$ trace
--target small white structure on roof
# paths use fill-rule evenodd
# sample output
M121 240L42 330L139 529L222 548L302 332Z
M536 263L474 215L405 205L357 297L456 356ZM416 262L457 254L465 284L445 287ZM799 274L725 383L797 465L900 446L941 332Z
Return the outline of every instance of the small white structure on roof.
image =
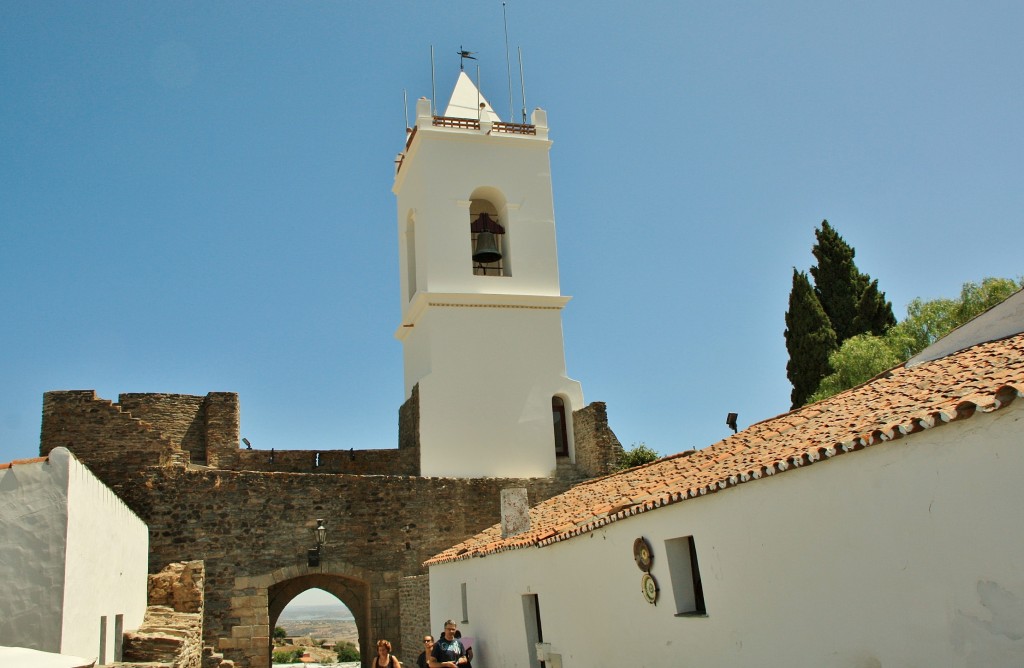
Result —
M566 375L560 311L570 299L560 293L546 113L536 109L529 124L503 123L466 74L461 73L444 116L433 116L430 99L418 100L415 126L399 159L393 190L397 198L402 322L395 332L404 349L406 397L417 387L421 475L453 477L541 477L553 474L559 454L574 462L572 412L584 407L581 385Z
M0 582L4 583L0 602L0 645L94 658L103 663L119 659L122 632L140 627L147 603L148 531L145 524L65 448L54 448L47 457L0 465Z
M696 453L672 457L580 485L529 510L529 526L512 536L497 526L430 559L431 620L462 619L461 631L481 639L479 660L490 668L557 666L786 666L799 668L885 666L1024 666L1024 531L1019 524L1024 492L1019 480L1024 457L1024 317L1006 335L1004 320L992 342L992 319L1005 317L1005 307L962 327L953 353L893 371L860 387L756 425Z

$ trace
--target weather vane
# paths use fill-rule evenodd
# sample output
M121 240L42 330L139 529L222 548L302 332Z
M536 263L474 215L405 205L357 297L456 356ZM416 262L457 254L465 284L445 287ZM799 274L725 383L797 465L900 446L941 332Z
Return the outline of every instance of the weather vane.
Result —
M466 50L460 45L460 49L458 53L460 57L460 71L464 71L464 59L471 59L476 60L475 53L477 52L473 52Z

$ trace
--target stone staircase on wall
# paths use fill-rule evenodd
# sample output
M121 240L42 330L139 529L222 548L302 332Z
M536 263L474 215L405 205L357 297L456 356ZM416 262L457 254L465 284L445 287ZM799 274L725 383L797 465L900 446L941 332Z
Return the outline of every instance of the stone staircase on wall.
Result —
M139 629L124 634L123 662L111 664L120 668L234 668L235 664L202 644L202 628L203 624L205 568L203 561L190 561L170 564L158 574L149 576L148 605L143 624Z

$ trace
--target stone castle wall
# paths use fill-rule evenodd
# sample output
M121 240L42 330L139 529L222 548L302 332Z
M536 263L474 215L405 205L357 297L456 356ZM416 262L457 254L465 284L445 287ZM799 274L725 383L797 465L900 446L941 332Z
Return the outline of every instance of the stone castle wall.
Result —
M104 471L103 482L116 491L120 490L127 475L143 468L172 460L187 461L187 456L152 425L133 416L111 401L98 398L93 390L49 392L44 393L40 456L47 456L54 447L63 446L75 453L93 472Z
M54 447L62 445L98 464L113 467L120 460L126 472L167 461L185 462L225 470L306 473L343 473L359 475L417 475L419 471L418 432L418 398L415 393L400 410L400 447L396 450L377 449L355 450L264 450L240 448L238 394L219 392L202 396L152 393L142 394L121 394L117 403L98 398L93 390L45 392L40 452L43 457ZM121 481L120 475L107 484L116 487Z
M564 491L569 485L555 479L453 479L389 476L216 471L176 465L145 468L122 492L127 504L147 522L151 534L150 570L173 560L205 560L207 583L205 640L229 657L241 661L245 653L268 642L271 620L253 619L243 625L239 606L267 605L268 586L247 591L236 586L238 578L261 578L284 567L292 568L289 578L325 572L343 579L355 576L367 585L372 622L369 638L387 630L400 656L405 657L412 651L402 646L408 623L430 610L412 611L408 621L401 607L400 587L403 577L425 574L421 564L432 555L500 521L499 494L504 487L528 487L532 503ZM321 568L306 567L307 552L314 544L312 531L317 518L323 518L329 531ZM342 600L351 610L358 610L360 601ZM412 630L413 635L429 631L424 628Z
M150 424L169 440L172 447L188 452L192 463L205 464L207 460L205 427L206 397L189 395L156 393L148 394L133 394L120 394L117 404L121 410Z
M400 605L404 613L401 642L403 647L408 649L406 663L411 665L424 649L422 641L424 635L429 634L436 639L440 630L430 630L430 602L429 575L423 574L404 578L400 585Z
M531 505L560 493L581 478L577 474L533 479L482 478L478 479L426 478L405 473L418 470L417 393L401 408L398 450L275 452L271 471L268 451L238 449L238 396L226 392L190 398L179 395L122 395L119 405L96 398L94 392L53 392L45 394L41 452L64 444L148 524L150 535L150 573L172 562L202 560L205 565L204 643L240 666L269 666L271 629L281 609L294 594L313 585L335 593L356 616L363 648L385 633L404 662L414 661L421 649L421 634L431 632L424 560L500 521L500 492L507 487L527 487ZM601 455L600 448L619 444L607 427L603 405L574 413L576 450L592 471L614 457ZM319 567L307 566L307 551L314 546L313 528L320 517L329 531ZM192 463L204 443L207 464ZM313 467L315 453L320 455L320 466Z
M622 446L608 425L606 406L605 402L594 402L583 408L573 412L574 443L577 469L589 478L606 475L614 471L623 450Z

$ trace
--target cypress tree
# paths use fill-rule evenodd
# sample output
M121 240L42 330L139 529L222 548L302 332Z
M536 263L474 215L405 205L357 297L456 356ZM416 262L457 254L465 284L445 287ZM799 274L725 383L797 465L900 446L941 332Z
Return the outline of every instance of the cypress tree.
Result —
M871 280L860 296L857 307L857 314L853 322L853 329L857 335L865 333L880 337L890 328L896 324L891 303L885 300L885 293L878 290L878 280Z
M818 263L809 270L814 279L814 290L834 330L838 346L851 337L863 333L882 334L896 323L891 303L885 300L885 293L878 290L877 280L872 280L868 274L860 273L854 261L855 251L827 221L823 220L821 228L815 230L817 242L811 250Z
M822 379L831 372L828 360L829 354L837 348L837 339L829 320L810 283L807 274L793 268L793 283L789 299L789 307L785 316L786 327L785 337L789 360L787 364L787 376L793 386L791 394L792 407L796 408L803 405L816 390Z
M855 334L854 321L858 312L858 303L861 295L867 286L867 277L860 274L854 262L855 251L825 219L819 229L814 230L817 242L811 250L818 263L809 270L814 279L814 291L835 333L838 345Z

